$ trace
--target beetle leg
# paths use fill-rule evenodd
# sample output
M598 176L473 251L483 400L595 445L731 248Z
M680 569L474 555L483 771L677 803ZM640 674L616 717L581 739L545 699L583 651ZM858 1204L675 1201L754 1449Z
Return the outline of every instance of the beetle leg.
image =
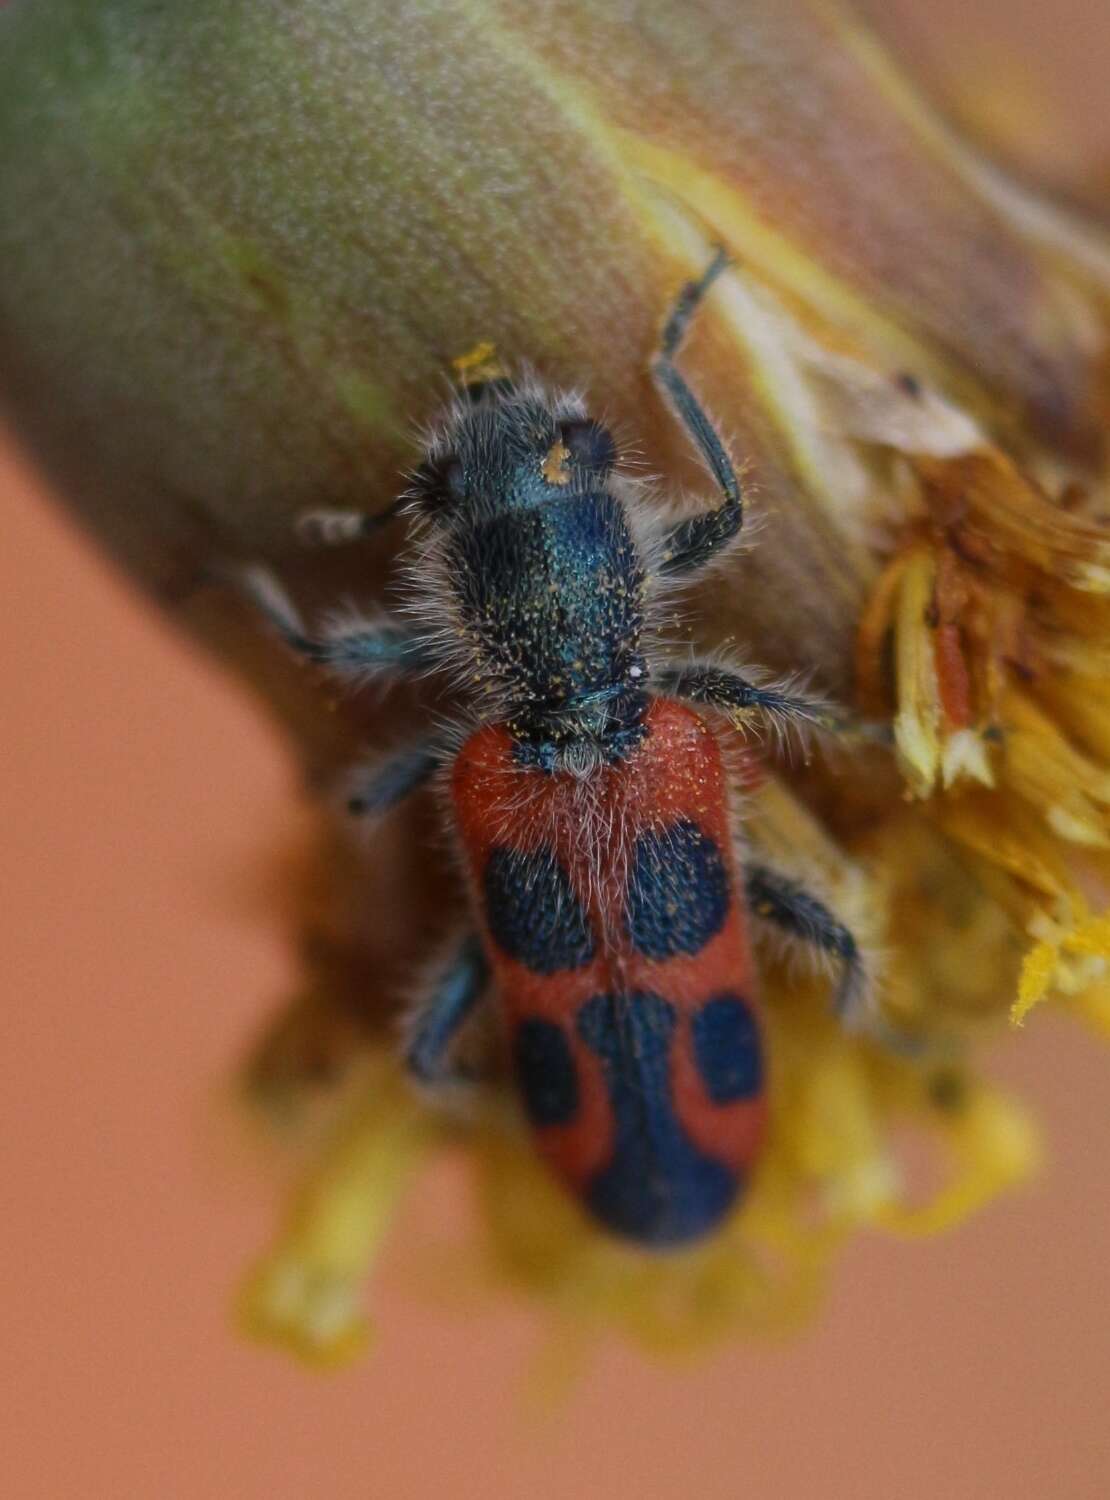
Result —
M385 814L430 780L451 751L441 739L430 738L415 742L390 755L356 764L342 776L337 789L344 811L353 818L375 817Z
M322 508L304 512L296 519L296 531L302 542L312 546L336 546L364 540L373 535L395 518L407 498L403 496L378 513Z
M489 968L477 934L469 933L461 943L425 998L419 1003L411 1018L404 1050L404 1060L411 1075L423 1085L439 1085L472 1080L472 1071L453 1063L451 1055L453 1046L463 1025L474 1012L488 988Z
M379 621L357 620L327 627L319 632L310 632L285 589L268 569L253 565L233 576L235 584L291 650L306 660L326 667L342 675L365 677L382 673L405 675L422 671L428 664L418 640L387 619Z
M836 729L847 723L839 711L820 699L782 688L758 686L731 669L709 664L664 667L657 679L661 691L674 697L716 709L738 723L753 710L765 716L778 728L801 727Z
M665 325L658 352L652 363L652 373L708 467L723 497L719 506L672 525L664 540L659 570L666 575L686 574L698 570L739 534L743 521L743 499L739 480L723 440L673 360L698 307L714 282L729 264L727 253L721 248L698 280L687 283L677 298Z
M745 872L748 907L752 915L770 922L817 953L834 959L839 964L840 974L834 993L834 1010L847 1029L860 1029L865 1019L871 983L862 952L851 930L799 882L765 866L749 864Z

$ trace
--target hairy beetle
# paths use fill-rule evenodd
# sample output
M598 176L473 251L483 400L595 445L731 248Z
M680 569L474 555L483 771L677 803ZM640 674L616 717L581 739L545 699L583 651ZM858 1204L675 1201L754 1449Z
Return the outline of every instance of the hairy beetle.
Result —
M866 969L854 936L817 897L771 868L738 858L726 774L713 716L767 715L781 725L829 722L829 710L790 688L759 685L719 662L669 662L651 627L660 589L698 573L739 536L743 517L742 489L723 441L674 362L690 318L728 262L719 252L701 277L685 286L670 313L651 369L658 386L691 438L721 494L717 505L679 521L651 515L620 472L614 439L577 398L556 396L531 379L514 382L495 369L470 370L404 494L382 516L317 511L302 519L302 531L320 542L354 541L401 512L414 524L405 606L415 621L355 619L311 633L272 574L248 569L245 587L280 635L301 656L347 677L446 670L475 709L477 724L461 743L438 734L365 771L350 796L350 811L364 817L390 808L444 765L470 890L473 925L412 1019L405 1050L409 1068L425 1084L454 1077L453 1044L466 1020L492 994L500 1008L508 1064L542 1156L599 1223L618 1235L658 1250L694 1241L718 1225L739 1197L765 1133L766 1089L748 918L753 913L841 964L835 1003L844 1015L859 1005Z

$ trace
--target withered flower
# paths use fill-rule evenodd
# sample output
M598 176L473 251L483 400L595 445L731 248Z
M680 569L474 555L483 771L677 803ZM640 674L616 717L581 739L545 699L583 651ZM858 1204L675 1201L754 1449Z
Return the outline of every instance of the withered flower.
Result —
M553 382L582 388L673 493L695 493L703 477L647 376L648 358L673 292L722 244L733 259L683 352L684 369L727 431L760 519L755 542L702 590L691 613L702 649L729 643L774 671L803 673L867 727L802 764L776 764L746 798L749 834L799 872L815 872L885 959L875 1035L847 1034L828 1013L827 986L768 961L765 977L773 1119L765 1160L735 1220L700 1250L648 1258L600 1236L546 1178L496 1081L465 1117L437 1111L409 1090L394 1059L395 1019L441 911L462 897L429 803L393 818L371 845L344 835L322 801L319 870L300 895L307 974L304 991L260 1042L243 1075L249 1098L303 1142L307 1165L284 1227L240 1295L243 1325L316 1361L344 1359L359 1342L364 1278L396 1202L425 1152L459 1141L472 1156L486 1230L479 1264L589 1328L609 1324L662 1348L791 1324L811 1311L837 1246L862 1225L905 1236L943 1229L1026 1176L1039 1155L1034 1124L975 1070L980 1039L1047 995L1109 1031L1110 543L1106 490L1110 241L1098 229L1015 184L942 124L851 15L817 0L563 0L539 7L512 0L146 5L134 0L16 0L0 17L0 375L7 410L83 521L176 619L248 677L297 742L314 788L370 745L395 742L416 702L338 693L285 656L238 601L210 583L214 567L264 559L311 613L347 596L373 601L386 585L388 542L325 555L299 547L292 522L306 508L387 506L416 455L412 434L442 403L451 360L484 341ZM893 1144L906 1124L948 1148L941 1185L915 1191ZM458 1247L449 1274L472 1272Z

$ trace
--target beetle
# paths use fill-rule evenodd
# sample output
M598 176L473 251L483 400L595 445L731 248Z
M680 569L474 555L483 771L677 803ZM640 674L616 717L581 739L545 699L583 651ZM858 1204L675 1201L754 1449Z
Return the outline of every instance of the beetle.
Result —
M676 521L653 516L621 474L615 439L580 400L473 362L406 491L382 514L316 511L301 519L302 534L325 544L366 538L396 514L409 516L413 534L405 602L411 620L358 618L310 632L276 578L260 568L246 570L244 587L278 634L301 657L349 678L446 670L473 707L476 722L461 744L436 734L363 771L350 789L349 810L360 817L383 813L446 766L449 803L470 891L471 925L410 1020L404 1057L414 1078L432 1086L459 1078L454 1043L477 1008L496 995L508 1068L543 1159L601 1227L648 1250L678 1248L711 1233L739 1201L766 1134L767 1092L749 918L756 914L840 965L834 1004L845 1020L857 1015L867 975L860 947L847 927L809 889L769 867L740 856L717 717L739 724L760 713L778 725L831 724L835 713L801 691L758 684L720 661L669 661L654 635L652 611L661 595L723 555L741 533L745 499L727 447L674 360L692 317L729 262L720 250L700 277L684 286L668 315L651 368L658 390L689 436L720 493L715 505Z

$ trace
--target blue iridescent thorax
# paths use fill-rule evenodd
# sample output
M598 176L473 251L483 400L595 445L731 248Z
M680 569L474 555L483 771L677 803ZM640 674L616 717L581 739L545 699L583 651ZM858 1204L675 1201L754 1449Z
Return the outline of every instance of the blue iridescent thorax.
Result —
M640 643L643 626L643 568L621 504L604 490L593 493L551 494L542 505L509 508L457 532L451 571L457 578L464 625L474 632L490 660L521 705L520 718L550 716L616 690L632 687L644 671Z
M610 432L586 414L580 401L498 378L470 387L454 413L451 429L414 476L410 497L425 518L441 531L445 580L454 598L472 681L497 687L524 763L551 771L562 747L573 745L597 762L620 760L640 740L638 698L647 672L642 647L646 570L613 474L618 455Z

